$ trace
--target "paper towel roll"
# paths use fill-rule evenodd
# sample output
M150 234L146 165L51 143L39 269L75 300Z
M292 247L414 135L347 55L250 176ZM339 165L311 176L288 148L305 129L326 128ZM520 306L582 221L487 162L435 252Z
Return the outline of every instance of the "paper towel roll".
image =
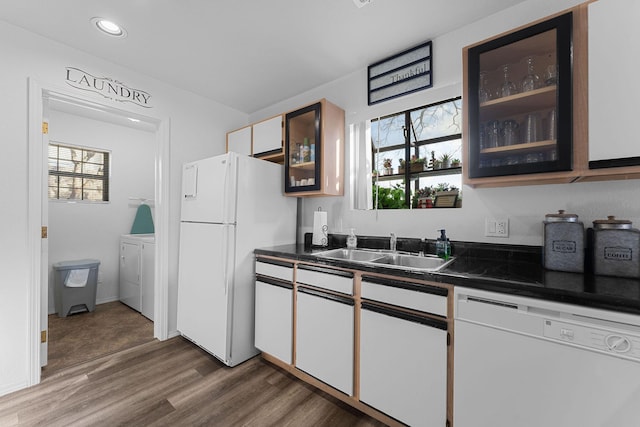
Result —
M328 246L328 235L327 216L327 212L323 211L315 211L314 214L313 230L312 245L317 246Z

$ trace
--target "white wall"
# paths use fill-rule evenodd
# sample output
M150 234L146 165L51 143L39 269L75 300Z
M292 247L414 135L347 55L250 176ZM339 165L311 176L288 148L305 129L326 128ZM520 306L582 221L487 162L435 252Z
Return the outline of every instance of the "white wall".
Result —
M156 141L152 132L121 126L54 110L49 112L49 142L87 147L110 152L110 202L71 202L59 200L50 200L49 205L49 266L57 262L90 258L100 260L96 300L98 304L119 299L119 236L130 232L139 202L130 201L128 197L138 197L154 199L155 178L154 174ZM55 313L53 268L49 268L49 313ZM152 212L155 216L152 203Z
M29 314L28 299L29 295L30 261L28 242L28 122L27 90L29 77L33 78L44 88L69 92L74 90L64 83L66 66L77 67L93 74L111 77L151 94L151 109L144 109L135 105L107 100L100 95L83 91L77 95L109 106L160 119L170 119L170 196L169 201L170 217L168 265L169 291L169 332L176 330L176 309L181 167L184 162L223 153L225 148L225 135L227 130L241 127L247 123L247 115L195 94L177 89L158 81L4 23L0 21L0 49L3 65L0 69L0 131L3 153L0 157L0 178L4 184L0 188L0 234L2 238L0 248L0 350L0 395L29 385Z
M638 180L484 189L463 188L463 208L456 209L356 211L351 208L351 187L346 185L345 197L303 199L302 232L311 232L313 212L320 207L328 212L330 233L344 232L354 226L358 234L383 236L394 231L398 236L436 238L438 229L445 228L451 240L532 245L542 245L542 222L544 215L562 209L577 214L587 227L592 221L611 215L632 220L636 227L640 227L640 210L637 203L640 192ZM462 47L579 4L580 0L530 0L505 11L434 39L434 88L372 106L367 106L367 70L363 69L353 74L255 113L248 118L251 122L302 106L321 98L326 98L345 109L348 139L348 125L354 123L461 95L462 67ZM510 238L490 238L484 236L484 218L506 218L510 220ZM353 179L352 171L346 170L346 183ZM347 169L349 164L349 141L347 141Z

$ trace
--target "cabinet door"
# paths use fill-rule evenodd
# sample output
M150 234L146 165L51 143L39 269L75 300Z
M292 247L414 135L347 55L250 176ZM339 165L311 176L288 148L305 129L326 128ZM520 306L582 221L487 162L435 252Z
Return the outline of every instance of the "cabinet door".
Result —
M463 132L468 156L466 162L468 179L564 171L571 171L573 166L573 149L572 44L573 12L565 14L465 49L466 80L465 85L465 111L468 117L466 132Z
M589 49L589 90L589 169L640 165L640 146L637 142L637 131L634 124L637 119L637 100L640 95L640 85L636 83L640 61L637 54L637 41L640 37L640 27L637 22L640 11L640 2L633 0L609 0L589 3Z
M379 309L363 304L361 312L360 347L360 400L365 403L411 426L445 426L447 419L447 340L446 323L421 318L384 309Z
M253 125L253 154L256 156L276 151L281 151L283 146L283 131L282 116L280 115L260 122Z
M227 136L227 152L231 152L230 151L246 155L252 155L252 130L251 125L228 133Z
M141 313L146 317L153 321L154 319L154 313L155 261L155 244L151 243L142 243L141 250L141 276L140 280L141 292Z
M120 301L126 304L137 311L141 311L140 294L140 245L135 243L125 242L121 242L120 259L120 278L119 295Z
M257 278L255 286L255 347L275 357L288 364L292 364L293 320L293 294L292 285L277 281L264 278Z
M296 357L296 367L337 389L348 395L353 395L354 337L354 310L353 301L345 298L334 297L306 289L299 288L297 294Z

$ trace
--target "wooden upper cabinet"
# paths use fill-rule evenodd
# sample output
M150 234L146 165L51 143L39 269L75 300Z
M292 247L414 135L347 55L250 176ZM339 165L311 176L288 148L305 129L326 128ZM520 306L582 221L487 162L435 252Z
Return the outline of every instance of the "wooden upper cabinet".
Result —
M235 152L241 154L248 155L252 155L252 130L251 126L247 126L237 130L227 133L226 150L228 152Z
M344 194L345 112L344 110L323 99L315 103L285 114L285 194L299 197L310 196L335 196Z
M589 77L588 90L589 108L588 119L589 127L588 172L583 180L640 178L640 145L635 124L638 115L637 100L640 95L640 84L637 83L640 61L637 54L637 41L640 37L640 28L637 19L640 14L640 2L633 0L601 0L588 4L588 22Z
M481 187L534 184L572 181L576 178L575 161L575 136L576 101L573 95L576 85L574 67L577 55L574 54L575 32L581 28L577 22L581 17L572 10L530 24L463 49L464 126L463 130L464 184Z
M278 163L283 163L283 116L279 115L227 133L227 152L231 151L260 158Z
M253 129L253 156L262 158L268 156L278 155L282 156L283 150L283 115L279 115L259 122L252 125Z

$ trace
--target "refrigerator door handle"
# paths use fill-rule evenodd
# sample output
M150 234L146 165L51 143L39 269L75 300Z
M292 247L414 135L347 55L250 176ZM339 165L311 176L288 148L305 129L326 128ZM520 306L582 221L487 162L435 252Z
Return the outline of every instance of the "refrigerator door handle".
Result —
M198 171L197 165L192 165L186 166L183 175L183 186L184 198L197 198L197 193Z
M228 250L223 250L223 261L222 259L223 278L224 294L227 295L228 289ZM229 227L225 225L223 233L223 237L222 248L228 248L228 244L229 240L228 236L229 232Z

